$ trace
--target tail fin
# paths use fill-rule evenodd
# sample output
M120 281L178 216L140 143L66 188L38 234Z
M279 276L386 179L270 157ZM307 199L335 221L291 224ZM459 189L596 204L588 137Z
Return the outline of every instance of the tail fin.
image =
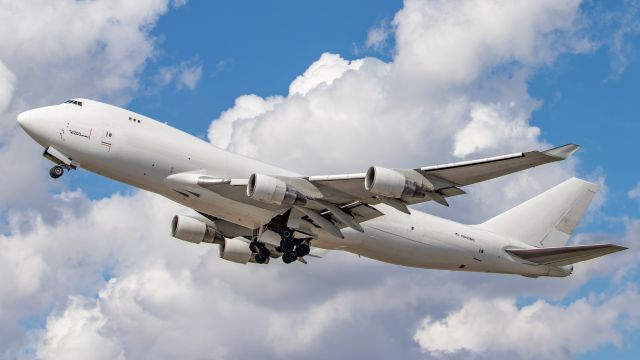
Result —
M538 247L556 247L565 245L599 189L599 185L576 178L572 178L529 200L477 226L477 227Z

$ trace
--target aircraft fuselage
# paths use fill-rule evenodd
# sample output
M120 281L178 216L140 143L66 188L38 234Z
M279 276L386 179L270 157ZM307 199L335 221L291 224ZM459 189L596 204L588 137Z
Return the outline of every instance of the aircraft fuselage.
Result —
M167 181L167 177L173 174L206 170L208 175L226 179L246 179L253 173L298 177L296 173L218 148L201 139L160 122L125 109L89 100L78 100L81 104L67 103L30 110L20 115L19 122L28 134L44 147L52 147L64 154L85 169L132 186L154 192L190 208L254 230L269 222L277 213L271 210L232 200L207 190L195 196L175 190ZM412 267L519 274L529 276L568 276L572 270L571 265L562 267L528 264L504 251L508 247L527 248L532 247L514 239L508 239L481 229L440 218L415 210L409 215L401 213L391 207L381 204L375 206L386 215L362 223L363 233L348 228L343 229L344 239L333 237L323 231L318 231L318 238L312 241L313 246L329 249L340 249L385 262Z

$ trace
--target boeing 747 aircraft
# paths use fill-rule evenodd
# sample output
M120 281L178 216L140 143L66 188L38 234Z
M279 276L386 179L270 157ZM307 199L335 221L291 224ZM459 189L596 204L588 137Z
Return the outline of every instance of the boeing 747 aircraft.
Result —
M24 130L44 148L44 156L56 164L50 171L51 178L59 178L64 172L80 168L159 194L194 210L192 214L176 215L171 222L171 236L188 242L219 244L220 258L243 264L250 262L264 264L278 257L288 264L315 255L316 248L342 250L393 264L423 268L517 274L529 277L549 276L563 277L572 273L574 263L626 249L612 244L565 246L567 242L598 190L597 184L573 178L481 224L464 225L408 208L414 204L431 201L448 207L447 197L466 194L462 187L548 163L564 160L579 148L570 144L544 151L532 151L458 163L402 169L395 169L373 166L363 173L306 176L220 149L202 140L162 123L131 111L95 101L80 98L20 113L17 120Z

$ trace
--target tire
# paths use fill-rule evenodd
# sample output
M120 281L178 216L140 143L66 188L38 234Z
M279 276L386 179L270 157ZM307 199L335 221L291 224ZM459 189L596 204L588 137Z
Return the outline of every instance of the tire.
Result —
M298 258L299 257L303 257L309 254L310 252L310 246L304 242L296 247L295 252Z
M262 257L266 259L270 257L271 256L271 252L265 247L263 247L259 249L258 254Z
M262 254L258 253L257 253L254 258L256 263L263 264L266 262L268 257L262 256Z
M291 240L293 237L293 230L285 226L286 227L282 227L279 233L280 233L281 238L286 241Z
M51 178L56 179L63 175L64 171L63 167L59 165L56 165L50 169L49 173L51 177Z
M285 252L282 257L283 261L285 264L289 264L295 261L297 258L296 254L293 252Z
M293 241L289 240L285 240L283 239L280 244L280 247L283 253L290 252L292 252L294 249L295 245Z

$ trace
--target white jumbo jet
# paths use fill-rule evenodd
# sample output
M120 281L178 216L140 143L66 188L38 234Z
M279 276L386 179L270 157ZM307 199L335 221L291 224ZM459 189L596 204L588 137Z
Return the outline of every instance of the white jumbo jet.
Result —
M238 263L268 263L270 259L281 257L287 264L329 249L339 249L393 264L423 268L515 274L531 277L548 276L563 277L572 273L574 263L626 249L612 244L564 246L598 190L598 185L573 178L481 224L465 225L409 209L409 205L430 201L448 206L446 198L466 193L461 187L567 158L579 148L571 144L544 151L534 151L450 164L397 170L372 165L365 173L334 175L305 176L217 148L202 140L165 124L131 111L95 101L77 98L55 105L22 112L17 119L22 128L45 149L43 155L57 164L50 171L51 177L58 178L66 171L82 167L93 172L161 195L194 210L193 214L175 216L171 223L171 234L176 238L197 244L201 242L219 244L221 258Z

